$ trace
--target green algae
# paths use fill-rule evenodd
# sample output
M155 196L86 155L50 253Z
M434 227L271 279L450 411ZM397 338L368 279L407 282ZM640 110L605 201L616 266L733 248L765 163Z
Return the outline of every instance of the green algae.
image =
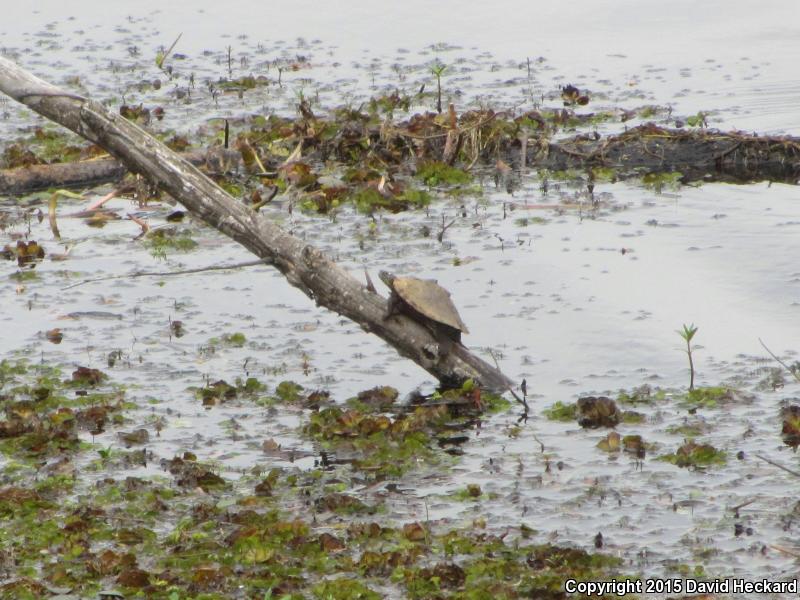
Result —
M467 172L459 168L451 166L441 162L435 161L430 161L417 165L416 177L429 187L434 187L442 185L448 186L468 184L472 179L472 176Z
M685 468L699 468L725 464L727 459L724 451L719 450L708 444L699 444L692 441L687 441L673 453L665 454L657 459Z
M574 421L577 417L577 405L574 403L565 403L561 401L557 401L548 408L541 412L548 419L554 421L565 422Z

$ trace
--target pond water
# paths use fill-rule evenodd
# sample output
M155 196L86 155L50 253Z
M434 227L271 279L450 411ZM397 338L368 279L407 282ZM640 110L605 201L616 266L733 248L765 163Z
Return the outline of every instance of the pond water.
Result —
M532 173L513 197L487 184L481 199L436 201L429 210L380 216L371 230L368 218L344 209L334 220L277 209L266 212L298 235L312 239L354 272L387 270L433 277L450 289L470 332L464 343L487 356L491 348L507 375L527 381L534 415L516 432L516 413L490 418L473 437L453 474L417 473L409 484L415 492L397 505L397 518L469 519L481 513L498 529L525 522L543 538L589 548L600 530L608 550L649 576L669 573L673 564L702 564L708 574L777 578L796 574L795 559L770 547L793 545L797 532L785 524L795 505L792 476L756 459L758 452L790 465L798 460L780 441L780 407L800 392L789 376L777 390L763 383L775 365L759 342L759 337L778 355L794 362L800 333L800 226L796 187L761 183L744 186L713 184L656 191L631 183L597 185L600 208L558 209L561 199L581 200L580 191L563 183L544 194ZM503 1L468 9L456 2L348 2L346 11L332 3L138 2L109 13L104 2L69 6L45 0L34 9L20 2L4 8L0 48L37 74L101 98L148 99L129 84L158 76L154 53L183 34L175 49L187 57L173 64L185 75L152 94L168 108L165 126L192 132L212 118L264 111L292 114L300 92L327 106L361 102L376 90L433 85L428 67L436 60L452 66L444 79L445 91L461 110L483 104L522 109L543 98L552 102L566 82L590 89L599 106L621 109L651 104L670 105L677 116L705 112L712 127L780 134L800 134L796 4L790 1L744 2L637 2L618 0L556 4ZM272 385L286 378L344 399L374 385L394 385L404 394L434 384L427 374L352 324L317 308L268 267L181 276L101 281L64 289L80 279L148 270L166 271L248 260L247 252L206 229L195 234L200 250L158 261L134 239L139 228L125 219L94 230L68 215L80 205L68 202L61 207L60 233L72 246L67 262L44 261L37 280L17 290L8 282L2 286L0 357L29 351L52 362L103 367L107 353L120 349L126 358L113 377L132 386L135 398L170 400L152 408L168 422L152 449L164 457L189 448L232 473L264 459L260 444L264 434L306 453L293 467L312 468L314 450L296 436L297 412L277 410L262 413L244 405L205 411L186 387L254 373ZM640 433L661 452L674 451L683 439L669 428L689 424L701 427L704 441L728 452L727 465L698 473L649 459L643 463L598 452L595 444L608 433L545 420L539 413L555 402L647 384L671 389L688 385L688 368L677 331L685 322L698 324L696 362L700 385L731 383L744 391L728 407L691 414L674 403L645 407L646 423L620 426L620 434ZM213 100L200 88L191 104L174 99L190 70L200 81L228 74L227 47L231 46L233 74L266 71L273 60L305 58L302 70L285 73L284 87ZM28 131L42 121L7 101L0 101L0 133L6 138ZM473 481L498 497L465 508L436 498ZM238 331L249 340L243 348L216 348L209 339ZM59 252L46 223L33 220L30 237ZM740 519L752 533L735 537L732 507L751 501ZM420 232L438 229L443 217L457 220L441 242ZM65 331L64 343L56 347L43 341L43 332L55 326ZM170 335L169 319L184 321L187 334L179 339ZM163 206L150 215L155 223L170 210ZM18 210L4 200L2 211Z

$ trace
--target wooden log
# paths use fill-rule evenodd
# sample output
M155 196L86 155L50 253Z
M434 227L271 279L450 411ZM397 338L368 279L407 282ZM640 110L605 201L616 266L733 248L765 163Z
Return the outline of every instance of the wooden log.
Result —
M503 134L479 156L487 165L501 160L519 172L526 168L553 171L581 171L605 169L605 176L620 180L651 174L679 173L681 183L721 181L739 183L764 180L795 184L800 183L800 138L789 136L769 136L702 129L670 129L647 123L618 134L599 136L581 134L553 141L546 134L534 136L524 132L516 136ZM83 162L42 165L0 171L0 194L22 194L49 188L89 186L119 179L128 169L118 161L110 159ZM440 156L443 163L451 165L457 161L466 137L463 130L453 127L445 133L426 135L424 141L397 128L393 134L401 139L406 135L405 153L396 154L380 129L363 127L359 134L370 143L371 151L382 155L387 162L409 160L416 143L422 156ZM315 144L305 150L313 161L348 160L349 146L337 138L323 142L314 139ZM198 151L182 155L196 165L201 165L208 155Z
M356 280L318 249L287 233L260 214L236 201L194 166L134 124L94 101L67 92L34 76L7 59L0 57L0 90L40 114L66 127L107 150L133 172L142 174L158 185L193 214L241 244L260 258L269 262L284 274L288 281L317 303L358 323L364 330L379 336L404 356L410 358L442 382L453 385L471 378L487 389L502 391L510 389L513 384L505 375L458 344L444 351L431 353L430 349L439 346L436 338L425 326L404 315L397 315L387 319L387 300Z
M618 134L599 138L583 135L547 144L545 148L528 144L526 160L533 167L561 171L572 169L604 168L614 171L619 179L651 173L681 173L681 182L714 181L741 183L765 180L794 184L800 183L800 138L792 136L763 136L738 132L726 132L704 129L670 129L647 123ZM513 149L509 147L506 152L513 155Z
M128 172L128 168L121 162L112 158L73 162L36 165L0 170L0 194L9 195L19 195L54 188L64 188L87 187L121 180ZM182 155L193 164L198 165L205 161L205 152L193 152Z

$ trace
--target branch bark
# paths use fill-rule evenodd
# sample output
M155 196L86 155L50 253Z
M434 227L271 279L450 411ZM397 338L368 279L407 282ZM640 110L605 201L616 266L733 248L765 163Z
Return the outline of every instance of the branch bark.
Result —
M257 256L275 266L289 282L318 304L358 323L364 330L375 334L391 345L402 355L414 361L444 384L453 385L472 378L488 389L504 391L514 385L505 375L458 344L453 344L453 349L431 354L430 347L438 347L438 341L425 326L403 315L396 315L386 320L387 300L369 290L316 248L290 235L261 215L238 202L215 184L198 169L137 126L94 101L67 92L34 76L7 59L0 57L0 90L40 114L66 127L104 148L132 171L147 176L193 214L241 244Z
M86 187L119 180L128 173L127 167L118 160L111 158L73 162L36 165L0 170L0 194L19 195L47 189L52 187L61 188ZM183 155L191 164L200 165L205 161L205 153L199 151Z

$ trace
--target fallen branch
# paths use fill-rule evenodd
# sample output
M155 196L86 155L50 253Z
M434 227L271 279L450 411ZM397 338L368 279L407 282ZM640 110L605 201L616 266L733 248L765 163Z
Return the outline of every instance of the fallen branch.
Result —
M770 544L769 547L777 551L788 555L796 558L800 558L800 551L794 550L777 545L773 544Z
M777 462L758 454L754 455L760 459L764 461L797 477L800 477L800 472L791 469Z
M799 382L800 382L800 375L791 368L783 361L770 350L763 341L759 337L759 342L775 361L777 362Z
M0 58L0 90L40 114L68 128L105 149L120 160L130 171L144 175L181 203L191 213L241 244L261 259L270 263L282 273L288 281L317 303L359 324L364 330L379 336L404 356L411 359L446 385L458 385L471 378L487 389L505 391L513 383L498 370L470 352L458 342L440 348L438 340L424 325L403 314L387 319L388 307L386 298L370 291L315 247L287 233L269 220L234 199L196 168L139 127L96 102L67 92L32 75L5 58Z
M229 270L259 265L270 264L262 260L256 260L227 265L220 265L181 270L173 271L152 272L144 271L137 271L128 274L104 276L95 278L85 279L79 282L60 288L66 290L90 283L104 281L120 279L132 279L142 277L162 277L191 274L221 270Z
M726 133L707 129L668 129L648 123L619 134L597 139L579 135L559 142L550 143L546 158L537 157L537 149L528 149L528 165L557 171L574 169L601 168L611 169L618 179L652 173L679 173L683 184L698 181L720 181L741 183L762 180L766 180L797 184L800 179L800 138L787 136L757 136L734 131ZM504 154L509 154L513 151L509 147Z
M672 129L649 123L607 136L580 134L562 139L558 127L539 118L540 127L534 130L508 115L488 110L466 113L457 119L453 107L448 124L440 123L429 114L412 116L407 122L395 124L388 119L379 125L369 122L369 117L356 112L330 123L340 134L322 139L317 132L326 129L324 118L315 118L317 133L310 133L299 123L286 119L281 127L298 131L282 139L297 146L283 166L300 159L301 150L307 162L322 164L332 160L350 165L366 158L381 163L388 172L406 161L434 160L452 164L461 161L469 171L480 161L487 165L500 161L518 174L527 168L555 172L586 173L591 182L596 172L613 180L649 175L667 175L668 179L686 184L696 181L727 181L740 183L765 180L797 184L800 179L800 138L787 136L762 136L734 131L724 132L696 128ZM128 169L113 158L70 163L43 164L0 171L0 194L21 194L48 188L87 186L120 179ZM256 140L242 135L230 154L241 154L252 177L275 177L261 158L268 149ZM182 155L196 165L208 163L221 148L211 148L208 152L196 151ZM62 97L81 98L71 93ZM580 117L572 112L570 118Z
M19 195L52 188L66 188L87 187L120 180L128 173L128 169L121 161L111 158L62 163L44 164L0 170L0 194L11 195ZM198 151L184 154L184 158L197 165L204 164L206 153Z

